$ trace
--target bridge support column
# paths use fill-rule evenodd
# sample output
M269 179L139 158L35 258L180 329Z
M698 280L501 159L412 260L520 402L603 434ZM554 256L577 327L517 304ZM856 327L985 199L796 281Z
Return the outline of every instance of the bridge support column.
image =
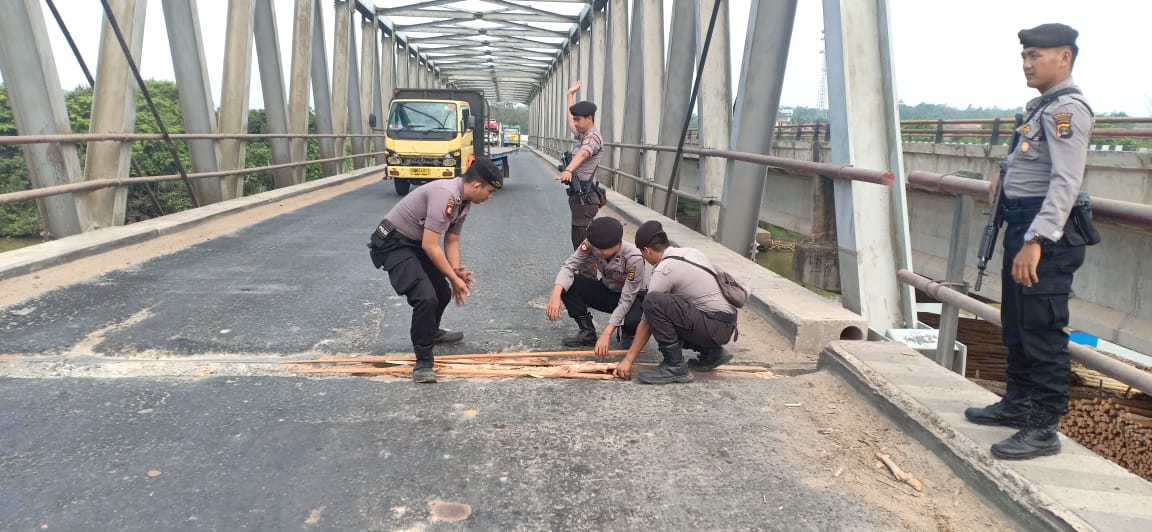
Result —
M314 19L313 12L314 0L296 0L294 6L293 36L291 54L288 111L288 123L290 134L301 135L308 133L309 117L309 94L311 65L313 53ZM292 163L298 163L307 160L307 140L300 138L290 140ZM306 166L294 167L291 173L293 177L291 183L282 183L278 176L276 184L277 188L305 182Z
M908 220L897 103L895 93L888 2L884 0L824 0L832 157L831 163L870 168L889 168L897 179L891 187L848 181L836 181L835 190L843 306L864 316L873 330L883 333L894 327L914 328L915 322L913 289L898 282L894 273L899 268L911 269L911 253L907 233Z
M71 130L63 93L54 61L40 2L33 0L11 0L0 3L0 71L3 77L19 135L70 134ZM27 165L32 186L38 188L72 183L80 180L81 170L75 144L22 144L21 149ZM46 237L59 238L81 233L89 225L83 204L85 200L79 194L60 194L37 201Z
M670 35L675 36L675 43L669 48L658 144L666 146L673 146L679 143L685 122L685 118L691 114L690 103L691 90L694 78L696 58L699 48L697 41L696 0L674 0ZM673 168L676 164L677 153L672 152L658 152L654 181L665 186L671 186ZM650 207L676 220L677 198L674 194L653 189ZM680 165L679 172L686 172L684 165Z
M704 42L714 3L720 2L720 10L718 14L709 51L704 65L699 98L699 147L729 150L730 144L732 103L731 92L731 56L728 3L722 0L704 0L697 6L700 35L700 43ZM722 196L727 161L716 158L701 158L701 180L700 193L706 198L718 199ZM712 238L716 233L720 215L720 207L701 205L701 233Z
M185 131L189 133L218 133L216 110L210 90L210 83L204 58L202 40L196 4L182 0L163 0L162 3ZM218 170L218 146L214 140L189 140L187 144L193 170L197 172L213 172ZM201 205L216 203L226 198L223 179L219 177L192 180L192 184Z
M598 119L602 117L606 110L602 106L606 99L604 90L606 71L606 65L610 62L606 53L607 33L607 16L606 9L595 10L591 14L591 29L589 35L589 58L590 62L589 71L589 99L597 102L602 107L598 114Z
M775 111L778 107L796 9L797 0L763 0L752 3L743 55L743 64L733 121L733 149L737 151L766 154L771 153ZM734 161L728 161L718 235L723 246L750 258L754 253L756 244L755 235L764 188L766 170L763 165Z
M397 77L396 84L397 88L411 88L408 78L409 64L409 51L407 42L404 43L398 47L396 61Z
M348 49L347 64L348 78L345 90L347 103L344 116L345 122L345 132L359 134L363 132L361 124L362 116L360 78L361 74L357 55L356 38L355 32L350 25L347 37L348 41ZM351 142L353 154L365 154L365 139L361 137L352 137ZM365 157L357 157L352 160L354 168L362 168L366 166ZM340 167L341 173L345 166L341 162ZM350 8L350 16L354 13Z
M367 94L362 105L361 127L364 132L374 136L366 139L366 149L370 152L383 151L384 147L382 139L372 133L368 123L369 114L381 115L383 91L381 84L381 72L379 44L377 37L378 28L377 19L374 14L371 19L364 22L362 33L366 50L364 55L367 59L361 73L362 82L362 94ZM372 164L383 164L383 159L379 156L375 156L372 160ZM367 44L371 39L371 47Z
M255 6L255 0L233 0L228 3L224 64L219 127L221 133L247 134ZM220 154L219 166L223 170L240 170L245 167L246 141L238 140L221 140L218 145ZM244 173L239 173L224 177L222 187L224 199L243 197Z
M331 134L335 131L333 113L333 102L330 89L325 46L324 29L321 1L315 0L313 8L313 22L312 55L311 72L313 100L316 116L316 133L323 134ZM336 157L336 143L332 137L319 139L320 157L325 159ZM321 163L324 175L329 176L335 175L340 172L340 163L335 162ZM337 44L334 40L334 49Z
M93 88L90 133L132 133L135 129L137 84L114 32L104 17L98 64ZM103 141L88 143L84 174L86 180L114 177L128 177L130 173L132 142ZM94 227L106 227L124 224L128 187L118 187L92 191L87 194L87 214ZM109 3L119 26L129 44L134 60L139 64L141 53L146 11L146 0L116 0Z
M354 37L350 28L352 13L350 0L335 0L334 7L331 96L332 130L337 135L349 133L348 121L350 102L350 85L349 78L350 66L353 61L350 57ZM347 137L336 137L334 141L335 157L343 156ZM339 167L343 168L343 160Z
M642 29L643 46L642 44L644 78L643 89L644 104L643 111L643 142L647 144L658 144L661 119L665 109L663 99L665 83L665 56L663 0L643 0L644 6L645 23ZM644 178L650 181L656 181L656 152L646 152L643 160ZM652 189L647 187L642 192L645 205L652 206Z
M609 43L606 59L604 82L603 131L606 137L619 143L623 138L624 110L628 77L628 7L627 0L608 0L607 38ZM612 167L619 169L622 163L622 150L618 148L609 148L609 160ZM617 190L629 180L612 175L609 180Z
M284 134L288 132L287 104L274 7L272 0L257 0L255 8L254 38L266 118L267 132ZM285 164L291 162L291 150L288 138L268 139L273 164ZM289 186L293 181L293 169L279 169L273 171L274 188Z
M643 138L644 124L644 107L649 103L645 97L645 88L648 83L644 68L644 43L645 3L649 0L633 0L631 23L630 42L628 48L628 69L624 102L624 118L622 126L622 141L626 144L640 144ZM635 176L641 176L643 156L637 149L622 149L618 167L620 171ZM618 182L617 191L631 199L637 199L638 184L633 179L623 178ZM662 13L657 13L653 16L662 17Z

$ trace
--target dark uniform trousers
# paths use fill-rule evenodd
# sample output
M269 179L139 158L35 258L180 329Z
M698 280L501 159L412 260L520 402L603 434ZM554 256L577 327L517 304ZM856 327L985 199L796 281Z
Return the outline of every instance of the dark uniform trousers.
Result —
M607 288L601 281L577 274L574 278L572 286L561 294L561 298L568 311L569 316L573 318L587 314L590 307L603 312L612 313L618 304L621 296L620 292L614 292ZM626 334L634 335L637 327L643 316L643 307L646 291L640 291L636 296L627 314L621 327Z
M1072 246L1066 237L1056 242L1044 240L1037 275L1040 280L1029 287L1016 283L1012 276L1012 263L1024 244L1023 239L1045 198L1005 199L1003 199L1005 228L1002 274L1002 339L1009 352L1007 376L1010 394L1014 389L1023 397L1030 396L1034 407L1050 414L1063 416L1067 411L1070 375L1070 354L1066 330L1069 320L1068 302L1074 275L1085 259L1085 245Z
M379 245L371 248L372 261L389 274L389 281L398 295L405 296L409 305L413 308L410 336L414 346L432 346L444 312L452 299L451 286L447 279L434 265L419 243L394 231Z
M735 315L723 315L731 323L712 317L697 308L687 299L682 296L663 292L648 293L644 301L644 318L649 324L651 332L659 344L668 344L678 342L691 349L712 348L724 345L731 339L735 326Z

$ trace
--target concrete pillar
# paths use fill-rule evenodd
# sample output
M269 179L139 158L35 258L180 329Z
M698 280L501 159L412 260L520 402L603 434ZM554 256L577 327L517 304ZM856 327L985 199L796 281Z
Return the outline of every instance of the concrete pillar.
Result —
M730 142L732 101L731 92L731 54L728 4L722 0L702 0L698 8L698 18L700 30L700 43L704 42L714 3L719 2L720 6L701 80L699 99L699 147L719 149L730 149ZM704 197L718 199L722 196L727 160L716 158L704 158L701 162L701 192ZM710 237L716 233L720 215L720 206L702 206L701 232Z
M624 93L623 111L622 144L640 144L643 138L644 124L644 108L647 104L645 87L647 83L644 68L644 43L645 3L649 0L634 0L631 19L632 23L628 51L627 89ZM633 176L640 176L643 158L637 149L622 149L618 169ZM617 185L617 191L631 199L635 199L638 188L636 182L627 178L621 178Z
M382 99L385 109L392 96L392 90L397 87L395 76L396 55L396 44L393 35L385 35L381 31L381 38L380 71ZM387 117L382 117L378 115L377 120L386 122ZM379 125L379 121L378 127L384 127Z
M828 62L829 114L831 130L831 163L868 168L888 168L897 178L892 186L845 181L835 182L837 225L843 306L864 316L872 330L885 334L891 328L915 328L914 289L897 281L893 271L911 266L904 168L894 76L888 0L824 0L826 58Z
M296 0L294 6L293 35L292 39L288 110L288 125L290 133L294 135L302 135L308 133L309 121L309 97L310 77L313 50L314 20L313 12L314 0ZM305 139L296 138L291 140L291 159L294 164L307 160L307 145ZM304 183L306 175L306 166L293 167L293 178L291 183L283 184L278 176L276 185L278 188L292 184Z
M590 77L591 47L591 36L589 31L581 29L578 32L580 39L577 46L578 56L577 76L582 82L582 95L581 100L595 101L593 96L594 88L594 80Z
M363 124L365 132L372 135L370 151L375 152L384 152L384 137L371 130L368 121L369 114L373 114L378 117L382 116L385 91L382 78L381 57L383 51L381 47L383 40L377 41L377 36L382 36L384 32L380 30L377 21L374 16L371 34L374 41L371 68L370 73L364 73L365 76L370 76L372 80L370 84L372 92L371 107L367 107L362 110L364 114ZM377 155L372 157L372 164L377 165L385 164L383 155Z
M368 131L368 114L378 111L374 101L378 101L380 96L379 83L378 61L376 47L376 21L374 17L362 19L361 26L361 66L359 70L360 88L360 115L352 118L360 123L360 129L363 133ZM364 139L365 150L373 152L371 139Z
M114 32L106 17L102 21L101 42L92 98L90 133L130 133L135 131L137 83ZM113 177L128 177L130 173L132 142L103 141L88 143L84 172L85 180ZM87 215L95 228L124 224L128 187L118 187L93 191L87 194ZM147 0L114 0L109 3L122 33L129 43L135 63L140 63Z
M348 79L346 87L347 109L345 116L346 131L354 135L363 133L360 82L360 68L358 63L355 31L351 30L347 34L348 44L348 52L347 61ZM363 155L365 151L365 141L364 137L352 136L351 141L353 154ZM365 157L357 157L352 160L354 168L363 168L368 165ZM341 169L346 167L341 163Z
M333 116L333 100L331 96L325 46L323 17L320 0L315 0L313 10L314 21L312 26L313 32L311 73L313 102L316 115L316 134L333 134L335 124ZM320 157L324 159L336 157L336 142L330 137L319 139ZM341 166L339 162L321 163L322 171L325 176L331 176L340 173ZM341 92L346 98L346 90Z
M681 138L686 118L692 113L689 107L695 71L696 57L700 48L697 44L696 0L674 0L671 33L677 36L676 45L669 48L666 78L663 95L663 105L658 143L665 146L676 146ZM676 164L676 152L662 152L657 155L655 181L666 186L671 186L673 168ZM669 217L675 219L677 201L675 196L659 190L653 190L651 207ZM685 171L682 167L679 172Z
M351 44L354 39L350 28L352 13L352 8L349 0L335 0L334 8L331 99L332 129L338 136L349 132L348 122L349 110L349 73L350 61L349 56ZM335 153L337 157L344 155L344 148L348 139L344 137L337 137L334 141ZM344 167L343 161L339 165L340 169Z
M254 38L264 103L267 132L284 134L288 133L287 99L285 95L285 86L273 0L256 0L254 31ZM292 161L289 139L268 139L273 164L285 164ZM293 184L293 169L279 169L273 171L274 188L280 188Z
M8 0L0 3L0 71L5 83L18 134L25 135L70 134L71 130L63 93L54 61L40 2L36 0ZM81 178L81 170L75 144L30 144L21 146L32 186L38 188L78 182ZM81 233L89 224L86 213L82 221L78 203L83 200L72 194L63 194L37 200L45 237L54 239Z
M192 0L163 0L162 5L184 123L184 130L189 133L218 133L215 107L205 61L196 2ZM213 172L219 170L217 146L216 141L204 139L187 141L192 168L196 172ZM201 205L219 202L226 198L223 179L219 177L192 180L192 184Z
M248 124L255 4L255 0L230 0L228 5L225 47L224 70L222 84L219 128L221 133L246 134ZM218 143L220 155L219 165L222 170L241 169L245 168L246 140L222 140ZM244 173L226 176L223 180L223 199L232 199L243 196Z
M627 0L610 0L608 6L607 25L608 41L605 71L604 100L604 115L605 123L602 131L605 137L619 142L622 137L628 70L628 9ZM619 168L621 164L621 148L611 148L609 160L612 167ZM617 179L614 175L611 182L618 188L620 183L628 180L621 178Z
M589 39L590 67L588 97L602 106L598 116L604 114L603 103L607 100L604 90L606 71L606 67L609 62L606 52L607 42L607 8L593 11Z
M411 88L408 78L409 66L409 50L406 42L397 49L397 61L396 65L397 71L396 87L400 88Z
M643 0L644 5L645 23L642 29L644 77L643 93L645 102L643 110L643 143L648 144L659 144L659 129L664 107L663 101L665 72L665 57L663 0ZM655 180L656 152L647 152L644 157L644 177L648 180ZM645 205L652 205L650 191L645 191Z
M733 121L733 151L770 154L775 111L778 107L796 8L797 0L762 0L752 4L743 54L743 64ZM729 161L722 202L724 206L719 222L718 235L721 243L730 249L747 257L755 253L755 231L757 227L766 171L763 165L734 161Z

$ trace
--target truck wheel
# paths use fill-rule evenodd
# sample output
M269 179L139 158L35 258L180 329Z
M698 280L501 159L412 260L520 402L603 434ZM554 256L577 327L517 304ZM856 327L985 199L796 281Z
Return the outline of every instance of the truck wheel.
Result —
M403 196L409 193L411 184L409 180L403 179L394 179L395 190L399 196Z

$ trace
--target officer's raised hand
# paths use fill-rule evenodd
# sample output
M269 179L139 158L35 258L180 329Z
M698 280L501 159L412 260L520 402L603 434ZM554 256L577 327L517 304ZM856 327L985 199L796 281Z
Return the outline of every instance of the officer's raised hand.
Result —
M570 94L574 94L582 87L582 83L580 80L576 80L570 87L568 90L569 95Z

